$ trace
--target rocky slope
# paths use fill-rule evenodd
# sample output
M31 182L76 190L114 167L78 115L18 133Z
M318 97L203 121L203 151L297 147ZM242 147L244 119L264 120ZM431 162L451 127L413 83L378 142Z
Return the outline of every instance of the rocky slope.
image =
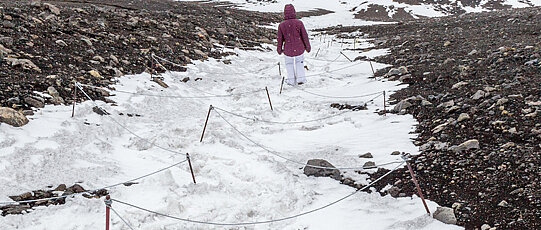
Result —
M390 64L395 68L379 71L376 75L402 81L410 86L393 95L396 113L411 113L419 122L417 143L422 153L411 160L426 198L437 202L441 205L453 208L459 224L471 229L494 227L498 229L541 229L541 223L541 83L541 24L541 8L527 8L412 21L396 24L356 28L352 27L332 28L331 33L362 31L375 40L378 48L390 48L390 54L375 60ZM395 186L387 192L395 196L413 195L415 191L407 171L402 170L380 184L380 188L389 183ZM381 170L372 177L382 175L385 170Z
M275 36L275 31L259 26L280 20L282 15L242 11L227 7L206 4L174 2L169 0L135 1L122 0L111 3L100 1L31 1L12 1L0 0L0 17L2 21L0 29L0 90L0 106L6 106L32 113L27 109L43 107L44 103L70 103L72 99L73 81L102 86L108 86L115 77L125 74L149 71L149 56L151 52L177 63L184 64L210 57L218 58L232 54L223 52L215 43L229 46L255 46L263 42L270 42ZM106 92L91 91L92 96L101 99ZM171 69L183 71L182 67L167 66Z

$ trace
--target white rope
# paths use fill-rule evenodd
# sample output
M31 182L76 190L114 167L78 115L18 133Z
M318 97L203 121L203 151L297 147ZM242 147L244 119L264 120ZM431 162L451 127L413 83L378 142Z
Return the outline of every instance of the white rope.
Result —
M294 215L286 217L281 218L262 221L249 222L235 223L224 223L207 221L195 220L185 218L177 217L165 214L154 211L115 199L111 199L114 201L143 211L164 217L181 221L199 224L203 224L221 226L241 226L248 225L267 224L275 222L279 222L288 220L303 216L309 214L322 210L336 204L354 195L359 192L368 188L390 174L403 165L406 161L402 161L400 164L390 171L386 173L380 177L376 179L367 185L345 196L326 205L304 212Z
M326 95L312 92L305 89L303 89L299 87L293 87L296 89L312 95L313 95L326 98L347 99L354 98L360 98L367 97L380 94L384 94L382 92L378 92L366 94L353 96L340 96Z
M250 120L257 122L269 123L274 124L298 124L307 123L325 120L328 119L342 115L346 113L352 112L352 110L343 111L343 112L335 114L329 116L316 119L301 121L289 121L291 122L283 121L276 121L264 120L256 118L252 118L241 115L218 107L213 106L213 108L214 108L229 114L235 116L245 119Z
M265 146L253 140L245 134L242 132L226 119L222 116L220 112L216 111L215 111L222 119L238 133L246 139L253 144L266 151L278 157L290 162L300 165L304 167L309 167L321 169L330 169L332 170L336 169L341 170L356 170L369 169L366 167L328 167L322 166L312 165L295 160L289 158L284 156L280 153L276 151L272 150ZM394 161L396 162L390 162L382 164L372 166L369 168L375 168L392 164L399 163L399 162Z
M134 230L133 226L132 228L130 224L119 215L117 211L110 206L108 207L120 218L129 229Z

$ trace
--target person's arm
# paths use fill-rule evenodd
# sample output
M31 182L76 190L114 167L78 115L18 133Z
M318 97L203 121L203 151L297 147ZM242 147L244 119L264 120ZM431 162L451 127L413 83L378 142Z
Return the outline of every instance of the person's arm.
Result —
M281 30L281 26L278 27L277 38L277 50L278 54L282 54L282 49L284 40L283 33Z
M311 51L311 47L310 42L308 38L308 35L303 23L301 21L301 37L305 47L305 50L309 53Z

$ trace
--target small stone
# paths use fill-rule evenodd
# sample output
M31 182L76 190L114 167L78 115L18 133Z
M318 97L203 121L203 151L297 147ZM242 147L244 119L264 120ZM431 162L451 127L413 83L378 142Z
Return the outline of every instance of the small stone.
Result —
M457 121L458 122L462 122L462 121L470 119L470 116L466 113L461 113L458 118Z
M473 100L477 100L483 98L485 96L485 92L481 90L479 90L471 97Z
M390 154L393 155L399 155L402 153L399 151L394 151Z
M376 166L375 162L369 161L367 162L363 165L363 169L367 169L376 168Z
M65 46L63 47L68 46L67 43L66 43L62 40L56 40L55 43L61 46Z
M470 56L474 55L478 53L478 51L474 49L475 50L472 50L469 54L468 52L468 56Z
M400 101L396 106L395 104L395 107L391 110L394 112L399 112L404 109L406 109L412 106L412 104L405 100Z
M91 70L87 72L92 76L96 78L100 78L101 76L101 75L98 71L94 70Z
M424 106L428 106L432 105L432 103L426 100L422 100L421 105Z
M373 158L372 154L369 152L366 153L358 156L360 157L358 158Z
M397 68L392 68L392 70L391 68L387 74L387 76L395 76L400 74L401 73L400 70L396 69Z
M452 151L460 153L460 152L472 149L478 149L480 148L479 141L475 139L471 139L463 143L458 146L454 146L449 149L452 150Z
M59 97L59 93L53 86L49 86L47 89L48 94L53 97Z
M96 106L95 105L92 109L94 113L101 115L99 116L110 115L108 112L101 108Z
M50 11L54 14L57 15L61 14L60 13L60 9L57 7L53 5L48 3L44 3L43 5Z
M55 191L66 191L67 187L65 184L61 184L57 186L54 190Z
M450 45L452 43L449 41L445 41L444 43L444 47L446 47Z
M453 85L452 88L453 89L457 89L462 88L460 87L470 84L467 82L460 81L462 82L459 82Z
M408 71L407 67L403 66L400 66L398 69L398 70L400 73L401 74L407 74L408 72Z
M487 224L483 224L480 229L483 230L488 230L492 227L491 226Z
M500 106L498 105L502 105L508 102L509 100L505 98L502 98L498 100L496 104L496 105Z
M437 210L433 213L433 217L438 220L444 223L449 224L456 224L457 222L457 220L455 216L454 211L452 208L444 207L437 207Z
M508 201L507 203L505 200L503 200L497 205L500 207L509 207Z

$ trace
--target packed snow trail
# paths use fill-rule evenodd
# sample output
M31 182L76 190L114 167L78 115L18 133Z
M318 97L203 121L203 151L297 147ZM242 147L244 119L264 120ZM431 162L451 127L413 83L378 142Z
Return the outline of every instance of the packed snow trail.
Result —
M37 112L27 126L16 128L2 125L0 129L0 201L10 201L8 196L57 185L79 183L88 189L129 180L185 160L185 152L190 153L198 183L194 185L187 164L182 164L137 181L135 185L114 187L109 190L113 198L173 216L219 223L239 223L282 218L322 207L353 193L355 189L328 178L306 177L299 166L269 153L243 137L216 114L210 117L204 140L199 142L203 124L210 105L256 120L222 114L238 130L257 143L301 163L314 158L325 159L337 166L360 168L367 160L379 164L400 161L400 157L391 155L396 150L416 154L417 150L410 140L415 122L411 116L379 115L374 112L383 108L383 98L331 98L312 95L307 92L336 97L345 97L400 89L396 82L372 79L369 63L347 61L345 57L337 58L342 50L340 43L329 46L314 35L312 43L315 48L321 47L317 58L312 58L313 53L307 55L308 74L307 84L299 87L285 86L279 95L280 79L277 63L284 61L273 52L234 50L240 55L229 57L232 63L228 65L218 60L198 61L185 72L174 72L161 75L170 87L165 89L152 82L148 74L129 75L119 78L111 97L117 105L95 102L112 115L100 116L93 112L94 102L87 101L76 106L75 118L71 118L71 106L48 106ZM325 209L286 221L246 227L252 229L460 229L439 222L426 215L419 198L396 198L361 192ZM76 196L68 199L65 205L39 207L24 215L10 215L0 218L0 229L98 229L104 227L104 201ZM131 207L113 203L116 212L135 229L208 229L218 228L163 218ZM343 112L328 106L335 102L359 105L369 101L368 110ZM366 176L351 170L342 170L344 175L367 185ZM112 229L129 229L119 217L112 216ZM342 51L348 56L385 54L385 49L365 53ZM274 110L269 110L265 87L269 88ZM364 159L357 156L370 151L375 158ZM324 117L329 119L311 123L295 123L299 121L317 120ZM370 43L360 40L358 46L371 47ZM281 124L258 122L262 120L285 122ZM436 204L429 201L430 210L435 210ZM376 69L383 68L383 64L373 63ZM193 79L185 83L181 81L185 76ZM398 164L383 165L390 170ZM223 97L201 97L215 95L228 95Z

